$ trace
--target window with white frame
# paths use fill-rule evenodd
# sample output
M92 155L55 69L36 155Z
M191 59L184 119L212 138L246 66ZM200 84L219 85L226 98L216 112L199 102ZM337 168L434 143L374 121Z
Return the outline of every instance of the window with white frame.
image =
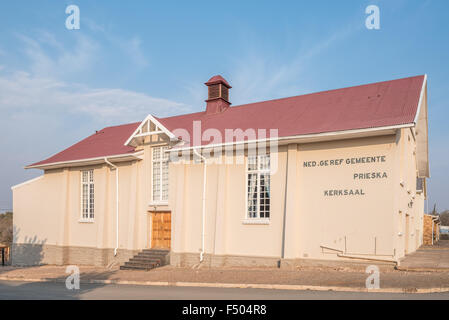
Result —
M93 170L87 170L85 171L81 171L81 205L82 211L81 216L82 220L94 220L94 183Z
M247 160L247 218L252 219L268 219L270 216L270 155L250 155Z
M164 151L168 150L168 146L162 146L160 147L153 147L152 150L152 202L156 203L161 202L168 202L168 173L169 153Z

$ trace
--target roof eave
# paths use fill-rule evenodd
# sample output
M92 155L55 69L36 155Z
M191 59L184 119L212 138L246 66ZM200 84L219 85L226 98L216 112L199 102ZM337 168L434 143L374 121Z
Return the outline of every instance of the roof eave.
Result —
M287 142L296 141L299 143L303 143L322 142L336 140L342 140L347 139L394 134L398 129L405 128L410 128L415 126L414 122L410 123L379 127L346 130L329 132L289 136L260 139L245 141L208 145L182 147L173 149L171 151L180 151L198 149L210 149L218 147L223 147L231 145L250 144L254 143L278 141L281 145Z
M128 161L137 159L141 159L140 156L143 155L143 150L138 152L106 156L102 156L98 157L82 159L66 161L55 162L42 164L25 166L24 169L43 169L41 170L50 169L56 169L61 168L82 166L99 164L105 162L105 159L112 160L119 162Z

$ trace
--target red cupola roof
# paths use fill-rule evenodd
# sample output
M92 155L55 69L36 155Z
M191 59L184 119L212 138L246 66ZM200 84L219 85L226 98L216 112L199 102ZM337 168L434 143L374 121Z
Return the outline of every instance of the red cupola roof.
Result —
M215 84L219 84L220 83L224 85L228 88L232 88L226 80L220 75L215 75L206 82L205 85L208 86Z

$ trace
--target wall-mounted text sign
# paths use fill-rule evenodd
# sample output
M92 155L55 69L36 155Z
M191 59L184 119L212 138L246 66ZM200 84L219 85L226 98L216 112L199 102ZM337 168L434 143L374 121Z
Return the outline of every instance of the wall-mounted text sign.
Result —
M343 164L350 165L358 164L373 163L379 163L386 162L386 156L369 156L367 157L358 157L342 159L330 159L318 161L304 161L303 164L304 167L331 166L339 166Z
M354 157L334 159L328 159L315 161L303 161L303 168L328 167L339 167L345 165L351 166L354 165L365 164L386 163L386 155L378 155L376 156ZM324 190L322 194L326 197L353 196L364 196L365 192L363 189L355 187L357 188L339 189L334 189ZM388 174L384 171L374 171L372 172L358 172L352 173L352 180L373 180L388 179Z

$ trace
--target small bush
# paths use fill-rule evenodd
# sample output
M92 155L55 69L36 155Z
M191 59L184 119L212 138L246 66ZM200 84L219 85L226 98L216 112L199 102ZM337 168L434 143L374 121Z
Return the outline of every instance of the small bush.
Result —
M0 243L9 245L12 244L13 236L13 214L12 212L8 212L4 214L0 214Z

